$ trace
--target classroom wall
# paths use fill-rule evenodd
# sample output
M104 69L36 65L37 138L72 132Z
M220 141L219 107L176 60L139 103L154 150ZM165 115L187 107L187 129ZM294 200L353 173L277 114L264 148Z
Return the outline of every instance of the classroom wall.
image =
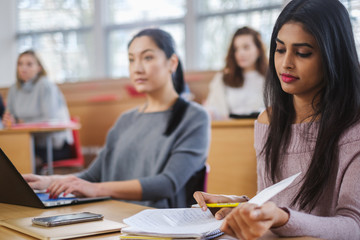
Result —
M4 86L8 86L15 81L15 70L16 54L17 56L16 49L16 44L15 40L16 32L15 33L16 25L15 11L16 7L16 1L10 0L12 1L0 1L0 46L1 50L0 59L0 71L1 75L0 80L0 87Z

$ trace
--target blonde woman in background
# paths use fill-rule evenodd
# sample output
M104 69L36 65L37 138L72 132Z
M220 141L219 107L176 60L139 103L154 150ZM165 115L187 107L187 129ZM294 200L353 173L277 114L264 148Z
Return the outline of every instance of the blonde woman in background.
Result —
M15 84L10 87L7 98L7 105L5 113L2 120L4 127L9 127L15 123L47 122L52 121L68 122L70 119L68 109L63 95L56 84L49 81L45 70L39 58L34 51L29 50L20 54L17 61L17 80ZM74 142L70 129L62 132L52 133L53 153L54 161L72 157L72 150L70 145ZM35 135L35 153L37 160L36 164L39 171L46 159L46 135L39 133Z

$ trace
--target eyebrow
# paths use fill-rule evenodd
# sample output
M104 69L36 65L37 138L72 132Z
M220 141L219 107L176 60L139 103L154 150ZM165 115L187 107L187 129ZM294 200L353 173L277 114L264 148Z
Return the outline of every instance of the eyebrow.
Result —
M146 49L144 50L140 53L141 55L147 52L154 52L154 50L152 49ZM129 53L128 55L135 55L133 53Z
M313 49L314 47L308 43L296 43L292 44L293 46L300 47L305 46ZM276 41L284 45L286 44L284 42L277 38L276 37Z

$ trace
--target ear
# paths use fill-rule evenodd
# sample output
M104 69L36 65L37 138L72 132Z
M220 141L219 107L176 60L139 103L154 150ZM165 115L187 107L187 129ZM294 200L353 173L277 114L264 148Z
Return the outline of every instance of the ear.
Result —
M179 60L176 54L172 54L172 55L169 59L169 64L170 70L173 74L176 70L179 62Z

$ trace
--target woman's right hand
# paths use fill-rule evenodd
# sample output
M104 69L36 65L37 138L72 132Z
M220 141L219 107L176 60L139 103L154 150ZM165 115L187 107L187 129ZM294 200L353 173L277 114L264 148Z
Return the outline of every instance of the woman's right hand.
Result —
M207 203L231 203L246 202L250 199L244 195L243 196L229 195L223 195L211 194L199 191L196 191L193 196L201 208L205 211L207 210ZM223 208L216 212L215 217L217 219L222 219L227 215L230 213L233 208Z
M43 176L32 174L25 174L23 175L22 175L25 180L30 186L32 189L41 190L47 189L50 184L51 184L53 180L51 176Z
M5 128L9 128L15 123L15 119L14 118L11 114L10 112L6 111L3 115L2 119L2 123Z

